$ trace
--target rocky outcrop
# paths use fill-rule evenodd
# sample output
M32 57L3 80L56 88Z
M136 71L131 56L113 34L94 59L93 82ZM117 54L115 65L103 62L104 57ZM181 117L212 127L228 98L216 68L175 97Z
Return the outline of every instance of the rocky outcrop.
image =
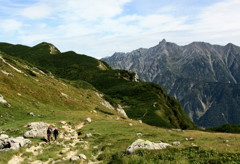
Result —
M47 133L47 129L49 126L49 124L44 122L31 122L33 123L29 123L27 126L30 130L25 132L24 135L24 137L31 138L45 138L46 140L47 135L46 137Z
M153 142L146 140L138 139L129 146L126 151L129 154L133 153L137 150L141 149L156 150L166 149L167 147L171 146L170 144L161 142Z
M129 118L128 117L125 111L122 107L122 106L118 104L118 107L116 109L120 115L121 115L125 118Z
M6 138L7 135L6 134L5 139L1 138L0 141L0 149L10 149L17 150L21 147L23 147L31 144L31 141L27 139L25 139L22 137L10 138ZM4 140L1 140L2 139Z

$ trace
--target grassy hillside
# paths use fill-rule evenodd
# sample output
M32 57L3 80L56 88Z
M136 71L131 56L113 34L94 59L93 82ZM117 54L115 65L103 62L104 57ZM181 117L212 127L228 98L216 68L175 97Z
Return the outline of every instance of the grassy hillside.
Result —
M14 122L17 126L21 126L27 122L41 120L61 120L61 119L73 121L85 117L86 113L97 108L114 113L114 111L111 111L102 104L105 100L98 96L99 94L93 86L85 82L78 81L78 88L72 86L70 81L58 79L51 74L47 74L33 66L30 66L26 63L15 60L11 57L3 53L0 53L1 56L0 61L0 93L7 102L4 104L0 103L0 125L4 127L8 127L10 122ZM40 115L37 117L33 117L28 114L32 112L36 115Z
M4 164L17 159L22 159L22 163L42 162L63 164L64 163L78 163L81 161L71 162L67 157L72 153L85 154L87 158L84 163L96 162L97 163L119 163L134 164L139 163L143 164L168 163L240 163L240 157L239 151L240 143L240 134L213 133L189 130L171 129L166 129L142 124L137 121L122 118L114 111L103 105L105 101L95 87L89 83L80 79L75 81L58 78L46 71L44 72L25 61L13 57L1 52L0 63L0 96L6 103L0 103L0 129L10 136L22 136L27 129L25 125L30 122L41 121L47 122L59 128L60 133L63 137L57 142L46 143L39 139L31 139L32 144L17 151L12 150L8 151L0 151L0 164ZM156 122L163 118L160 126L164 125L173 124L175 119L179 125L181 118L164 119L164 117L172 118L168 115L182 115L180 106L176 101L165 94L161 87L152 83L139 83L124 79L130 79L134 76L125 71L116 71L110 70L115 76L105 73L112 83L107 83L100 79L100 74L89 80L92 84L98 84L100 89L108 96L104 96L115 104L120 103L124 105L128 114L137 119L142 118L145 122L150 121L151 117L147 117L148 113L155 113L159 116ZM130 155L124 153L128 146L138 138L155 142L160 141L171 143L178 140L181 144L178 146L173 146L165 150L152 151L144 150L140 150ZM92 123L84 123L85 117L91 117ZM144 117L138 115L133 110L146 113ZM89 139L84 136L89 133L93 134ZM67 125L60 124L59 121L66 121ZM35 116L28 115L32 111ZM140 132L142 136L136 136ZM128 126L130 122L133 126Z
M3 43L0 46L0 50L12 56L20 58L47 72L50 72L56 76L63 79L70 80L76 84L74 85L82 85L77 82L85 81L93 85L98 90L105 94L105 98L114 106L122 105L130 118L136 119L140 119L149 124L152 125L164 127L181 128L185 129L190 128L194 128L195 126L185 115L181 105L174 99L169 97L161 87L152 83L134 82L135 74L127 71L117 70L112 70L106 63L85 55L79 55L72 51L63 53L58 52L57 50L55 54L51 54L50 48L54 45L47 43L41 43L33 47L29 47L18 45L14 45Z

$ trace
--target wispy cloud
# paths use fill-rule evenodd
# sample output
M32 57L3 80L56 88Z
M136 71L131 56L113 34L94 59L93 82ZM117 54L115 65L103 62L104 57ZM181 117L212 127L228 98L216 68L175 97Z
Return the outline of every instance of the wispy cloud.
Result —
M20 31L23 25L23 23L14 19L3 19L5 20L1 20L0 23L0 28L1 32L5 34L6 35L11 35L15 34L15 33Z
M44 19L51 15L51 10L55 9L49 6L45 4L35 4L29 7L24 8L21 12L20 10L20 14L24 17L31 19Z
M102 1L96 0L83 0L79 1L75 0L39 0L23 3L15 2L8 0L0 0L1 5L4 2L6 6L1 6L0 17L2 20L0 24L0 35L5 37L6 39L10 36L16 35L14 42L18 41L23 44L32 45L42 41L46 41L51 42L64 51L68 50L72 50L99 58L105 56L110 55L116 51L129 51L141 47L146 47L154 45L163 38L181 44L183 44L198 40L221 44L232 42L240 45L240 22L236 19L240 17L240 12L239 8L240 4L239 0L222 0L211 4L205 5L186 6L183 9L184 4L189 5L194 5L184 0L179 7L179 1L174 1L177 3L170 3L154 0L107 0ZM145 1L142 4L150 3L154 1L154 5L148 5L154 7L154 10L150 8L141 13L141 10L135 13L134 6L141 1ZM194 8L199 8L196 12L192 13ZM144 6L139 8L144 10ZM11 11L8 14L7 10Z

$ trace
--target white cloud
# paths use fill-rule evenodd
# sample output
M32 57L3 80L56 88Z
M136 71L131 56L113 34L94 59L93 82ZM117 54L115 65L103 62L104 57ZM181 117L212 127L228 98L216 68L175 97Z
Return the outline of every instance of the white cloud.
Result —
M123 9L122 8L123 5L133 0L106 0L102 1L98 0L50 0L52 1L44 0L40 1L45 4L46 4L52 8L54 8L55 12L54 14L61 18L65 21L80 21L78 20L92 21L100 19L110 18L122 13Z
M199 30L208 31L223 31L238 30L239 32L240 22L239 20L238 22L238 18L240 18L240 1L238 0L225 0L227 1L220 2L213 5L204 9L203 10L201 14L199 16L200 21L196 24L196 28L197 26Z
M5 35L11 35L15 33L16 32L20 31L20 30L23 25L23 23L19 21L12 19L4 19L6 20L1 20L0 25L1 32Z
M51 15L53 10L55 9L53 7L52 9L49 5L45 4L34 4L34 5L24 8L20 13L22 16L30 19L42 19L46 18Z
M149 47L154 45L164 38L170 41L180 44L185 44L194 41L205 41L213 43L222 44L229 42L239 43L240 33L240 21L236 21L240 16L240 10L238 10L240 4L240 0L227 0L202 9L200 13L194 13L194 16L179 16L174 15L174 10L178 10L178 6L159 6L159 10L154 13L142 15L134 13L130 14L126 12L124 6L134 0L106 0L102 1L96 0L44 0L40 0L36 3L25 8L20 8L18 12L22 14L21 19L25 21L24 25L15 19L9 19L8 26L3 26L7 23L0 23L0 29L9 32L15 32L21 29L21 33L17 37L25 44L36 44L43 41L51 42L63 50L73 50L79 53L83 53L97 57L109 56L116 51L129 51L141 47ZM195 20L190 24L188 20Z

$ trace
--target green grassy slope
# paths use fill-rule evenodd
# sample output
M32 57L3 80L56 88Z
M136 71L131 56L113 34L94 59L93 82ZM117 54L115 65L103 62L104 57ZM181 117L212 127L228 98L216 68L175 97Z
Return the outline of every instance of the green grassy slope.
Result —
M135 74L119 70L113 70L105 63L94 58L83 55L79 55L72 51L63 53L51 54L49 48L52 44L45 43L41 43L33 47L29 47L18 45L14 45L2 43L0 46L0 50L10 55L23 59L36 66L48 72L48 71L60 78L70 80L77 85L79 80L85 81L93 85L98 90L104 93L106 98L115 106L121 103L130 118L141 119L148 124L162 127L189 128L194 128L195 126L185 115L181 106L175 99L169 97L160 86L151 83L133 82Z
M3 97L11 106L10 108L5 104L0 103L0 125L4 127L8 127L10 122L14 122L16 126L21 126L29 121L48 120L69 120L73 121L86 117L88 112L97 108L103 110L114 113L114 111L110 111L109 109L102 105L103 99L99 97L95 88L89 84L85 82L78 81L78 88L72 86L69 81L58 79L51 75L43 72L35 67L30 66L23 62L18 61L3 53L0 53L3 59L0 58L0 93ZM32 112L36 115L41 115L38 117L31 117L28 113Z

